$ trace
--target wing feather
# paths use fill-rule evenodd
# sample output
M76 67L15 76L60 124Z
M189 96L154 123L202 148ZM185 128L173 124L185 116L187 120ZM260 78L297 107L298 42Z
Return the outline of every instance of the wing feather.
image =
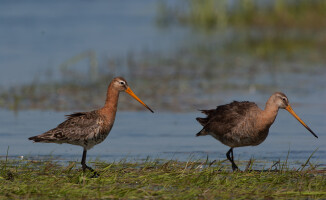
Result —
M225 134L231 132L233 128L235 128L238 124L242 122L251 109L257 109L258 107L255 103L246 101L241 102L235 101L229 104L219 106L214 110L208 110L202 113L209 115L205 118L199 118L203 125L204 126L202 130L196 135L207 135L208 132L213 132L216 134Z
M30 140L34 140L36 142L47 142L62 143L79 144L81 140L86 140L92 137L97 134L101 131L101 124L103 124L103 119L98 115L97 111L90 111L92 112L75 113L68 115L66 120L60 124L55 128L48 131L40 135L29 138Z

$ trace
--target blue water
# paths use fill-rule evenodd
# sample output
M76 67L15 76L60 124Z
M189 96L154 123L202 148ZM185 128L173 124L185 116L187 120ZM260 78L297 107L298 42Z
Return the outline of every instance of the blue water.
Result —
M49 77L43 75L50 70L52 74L49 78L55 78L59 72L59 66L68 59L76 55L92 49L96 54L99 64L104 64L108 57L123 56L131 52L139 52L146 50L169 51L185 38L187 31L183 28L174 27L167 30L161 30L154 24L159 0L93 1L50 1L36 0L20 1L2 1L0 8L0 22L1 26L0 37L0 88L31 82L35 77L47 80ZM193 112L199 107L194 106L190 113L171 113L158 110L153 114L149 112L118 112L116 122L108 138L102 143L96 146L88 152L88 159L93 160L97 158L109 161L118 160L122 158L143 158L147 157L186 160L190 158L197 159L206 158L207 154L210 159L224 159L228 148L211 137L194 137L201 127L194 119L202 114ZM326 81L324 68L316 72L310 71L307 65L307 71L298 74L291 72L274 74L276 85L265 83L271 81L269 72L264 71L249 80L256 85L271 85L276 89L285 92L288 96L295 110L304 121L315 131L319 138L315 138L291 116L285 111L281 110L265 142L258 146L238 148L234 150L236 160L247 160L253 157L257 159L271 162L279 159L284 160L289 152L289 160L303 162L318 148L312 159L313 163L326 164L326 125L326 91L325 87ZM70 112L38 111L22 111L17 114L7 110L0 110L0 157L5 157L9 145L9 156L16 158L23 156L27 158L34 158L51 155L66 160L81 160L82 148L77 146L52 144L35 144L26 138L40 134L54 127L64 120L64 115ZM215 93L208 94L220 104L229 102L233 100L250 100L258 102L261 107L268 97L264 94L252 92L241 92L225 91L220 94L218 87ZM85 71L90 61L86 59L76 63L78 70ZM244 81L237 75L226 80L230 82ZM200 99L204 94L200 93L192 98Z
M184 29L175 28L168 31L161 31L155 24L155 19L158 0L145 0L135 1L131 0L121 1L104 0L94 1L78 1L80 0L66 1L62 0L56 1L45 1L39 0L21 1L2 1L0 8L0 22L1 26L0 37L0 66L1 70L0 77L0 85L10 85L28 82L41 75L49 71L55 78L60 65L68 59L81 53L90 50L96 51L97 59L100 64L108 57L123 56L130 52L134 52L169 49L175 46L180 39L184 36ZM89 60L86 58L76 64L79 70L86 70Z
M118 112L115 124L111 132L106 140L92 149L88 151L88 160L98 159L112 162L123 158L136 159L147 158L145 157L183 160L194 159L205 159L207 155L212 159L224 160L228 148L216 140L209 136L201 137L195 137L195 135L201 128L199 124L195 121L195 117L200 116L200 113L171 113L157 112L153 114L149 112ZM280 159L285 160L289 151L290 152L288 160L293 161L305 162L314 150L318 149L311 161L316 164L326 164L326 140L323 138L326 136L325 117L325 108L312 111L312 107L296 107L296 111L301 117L315 132L320 138L315 138L288 113L281 109L274 125L271 127L269 137L260 146L236 148L234 152L237 160L247 160L253 157L257 160L272 162ZM64 112L42 111L27 111L19 112L17 116L12 112L4 110L0 110L0 156L3 158L6 154L9 145L9 156L15 158L22 156L25 158L39 158L39 156L51 156L66 160L80 161L82 152L82 147L65 144L50 144L34 143L28 140L27 138L44 132L54 127L64 120L64 115L69 113Z

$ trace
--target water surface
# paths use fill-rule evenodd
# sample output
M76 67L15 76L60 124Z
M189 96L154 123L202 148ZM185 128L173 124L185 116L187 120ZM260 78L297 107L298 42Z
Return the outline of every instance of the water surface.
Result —
M167 31L160 31L155 25L155 19L157 8L157 1L148 0L134 1L131 0L123 1L53 1L31 0L33 1L5 1L1 2L0 11L0 18L1 28L0 35L1 39L0 44L0 66L3 71L0 74L0 85L20 84L28 82L50 70L53 72L52 77L58 77L57 71L60 65L70 58L88 50L96 51L99 64L108 57L125 55L131 51L138 52L145 49L150 50L159 50L171 48L183 37L184 30L177 28ZM87 70L89 62L87 57L75 64L79 70Z
M95 52L100 69L108 69L108 58L120 58L131 52L139 52L144 50L158 52L158 61L146 65L145 61L150 60L145 54L144 61L140 61L137 68L131 64L130 69L139 69L131 82L136 85L135 90L138 94L142 91L148 92L157 91L148 95L151 99L145 99L156 112L119 112L113 129L106 140L89 151L88 158L112 161L127 157L132 158L143 158L147 157L184 160L206 158L207 154L210 159L224 159L228 148L209 136L203 137L194 137L201 128L194 118L202 115L193 111L198 109L212 108L219 104L227 103L233 100L249 100L257 102L262 106L273 91L281 91L287 94L294 109L305 122L315 131L319 138L315 138L291 116L286 111L281 110L265 142L255 147L236 148L234 152L237 160L247 160L252 157L259 160L274 161L280 159L284 160L289 152L289 160L303 162L318 148L312 159L316 163L326 164L325 126L326 112L326 85L324 61L311 59L304 63L298 63L296 59L284 60L261 60L251 53L248 57L236 53L220 54L216 45L223 42L227 38L238 38L226 31L210 35L200 34L184 27L173 26L162 30L154 24L157 13L157 1L146 0L136 1L52 1L31 0L33 1L3 1L0 7L1 39L0 44L0 88L10 87L28 84L35 78L47 81L60 77L60 65L67 60L83 52L91 50ZM9 145L9 156L16 157L22 156L35 159L41 156L52 156L66 160L80 160L82 152L81 147L62 144L35 144L26 138L45 132L64 120L64 115L71 112L37 111L20 111L17 115L7 110L0 110L0 156L5 156ZM77 72L87 72L90 63L87 58L70 66ZM159 58L167 52L173 55L175 49L180 48L186 55L162 62ZM110 73L115 76L125 76L126 63L117 63L116 71ZM202 51L197 51L197 43L202 44L213 39L218 41ZM151 81L140 82L148 71L153 73ZM15 97L6 101L0 101L7 109L13 103ZM21 92L9 89L6 94L12 94L19 97ZM180 110L188 112L182 113L165 112L171 104L170 111ZM131 109L123 101L120 106L121 110ZM59 89L53 96L64 99ZM97 104L87 101L87 108ZM80 91L82 95L89 97L89 93ZM32 97L31 101L36 104L41 104ZM209 55L210 59L197 54ZM184 51L191 48L196 49L192 51ZM213 54L207 54L212 48ZM67 109L76 108L67 105ZM195 56L190 52L198 52ZM163 100L159 106L159 98ZM52 103L50 98L45 101ZM47 98L52 95L44 94ZM229 58L233 62L226 62Z
M148 157L154 158L175 159L185 161L189 159L205 159L207 154L211 160L215 159L224 160L228 148L210 136L198 137L194 136L202 127L195 121L195 117L202 115L198 113L173 113L157 112L153 114L149 112L118 112L115 124L111 132L105 141L88 151L88 159L92 160L97 159L108 161L110 162L124 158L133 159L140 159ZM289 151L289 161L298 161L304 163L314 150L318 149L312 159L312 163L326 164L326 140L324 140L326 129L324 125L325 114L324 110L317 110L310 106L302 107L296 107L297 112L318 135L320 139L316 139L289 114L285 111L281 110L273 126L271 127L269 136L260 146L236 148L234 151L236 160L247 160L251 158L271 162L279 160L285 160ZM9 145L9 156L16 158L23 156L26 158L39 159L43 156L50 156L66 160L80 161L82 152L82 147L65 144L50 144L34 143L28 140L27 138L44 132L54 127L64 119L65 112L41 111L25 111L19 112L17 116L12 112L1 109L0 114L1 119L0 124L0 154L2 158L6 155L7 149Z

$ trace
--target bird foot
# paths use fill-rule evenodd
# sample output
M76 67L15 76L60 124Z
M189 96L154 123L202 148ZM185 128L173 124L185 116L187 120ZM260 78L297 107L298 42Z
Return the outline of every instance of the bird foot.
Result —
M240 171L238 167L236 166L238 165L232 164L232 168L233 172L236 171Z
M93 176L92 174L91 178L97 178L101 175L95 171L93 171Z
M93 173L94 174L90 177L92 178L96 178L100 176L100 174L90 167L85 164L86 165L82 165L83 172L87 171L85 170L87 169Z

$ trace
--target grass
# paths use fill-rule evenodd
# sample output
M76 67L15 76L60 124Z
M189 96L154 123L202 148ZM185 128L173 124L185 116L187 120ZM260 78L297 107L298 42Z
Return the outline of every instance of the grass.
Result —
M110 198L133 199L210 199L217 198L228 199L232 198L241 199L255 198L262 199L282 199L303 198L326 199L326 186L325 171L316 169L313 165L303 170L297 169L290 169L285 162L276 164L264 171L255 171L249 170L242 172L230 172L229 162L193 161L182 162L173 160L166 161L149 159L136 162L131 162L124 160L117 162L110 163L97 161L92 164L101 175L97 178L90 178L91 174L81 172L79 163L71 162L67 165L61 165L54 161L11 160L1 160L0 179L0 198L17 199L31 198L54 199L106 199ZM250 163L249 169L254 165Z
M175 23L192 27L196 29L207 30L221 29L228 27L242 28L247 27L251 27L264 28L268 27L279 30L286 29L300 28L316 30L324 29L322 25L326 24L325 16L326 4L324 0L298 0L294 1L290 0L269 0L262 2L258 0L238 0L234 1L224 0L217 1L211 0L204 0L200 1L192 0L185 0L175 4L170 5L166 3L162 2L158 5L158 12L157 21L158 25L163 26L169 25L171 23Z
M129 52L123 56L105 57L97 61L95 51L83 51L77 55L73 55L61 64L59 68L39 75L33 82L20 85L11 85L7 87L0 87L0 108L10 109L16 112L26 109L63 110L87 110L99 108L104 104L107 86L114 76L121 76L125 77L136 94L147 104L155 110L161 110L179 112L211 107L224 103L226 92L241 95L253 91L267 96L276 91L290 91L309 94L319 90L324 91L324 85L317 81L323 78L309 78L318 75L325 74L326 50L326 40L324 36L326 32L326 1L315 0L309 1L297 1L287 0L267 1L263 4L256 0L217 1L209 0L190 0L169 4L164 1L158 4L157 19L158 24L170 24L174 22L179 26L194 27L185 33L183 39L174 39L173 44L168 51L152 51L145 48L142 52ZM145 110L142 106L125 95L121 95L119 101L119 110ZM79 69L78 62L86 59L90 60L89 69L86 73ZM52 73L59 74L59 78L51 77ZM197 30L209 30L208 32Z
M218 95L231 91L235 94L247 93L249 88L254 86L259 94L270 94L279 90L283 90L286 84L286 90L300 91L308 93L313 91L322 90L323 84L317 83L318 78L306 80L304 79L325 73L325 54L322 54L323 58L316 61L281 61L275 58L271 63L257 57L253 58L236 54L220 53L217 46L210 48L205 45L200 45L195 48L184 48L177 50L175 54L168 56L158 53L159 54L145 52L141 55L124 57L117 59L113 58L108 61L116 64L98 67L100 72L96 80L90 82L88 74L81 75L78 70L71 69L69 74L62 73L60 79L49 78L45 81L37 80L20 85L12 85L6 88L0 88L0 108L10 109L16 112L27 109L56 110L60 111L71 110L87 110L99 108L104 104L108 83L117 75L125 77L133 91L148 105L153 109L177 112L182 111L191 111L202 108L215 106L224 102L224 95ZM119 100L119 110L145 110L142 105L131 99L129 95L121 94ZM117 73L113 69L123 67L124 60L128 60L126 73ZM304 80L289 78L284 79L285 75L289 77L296 75ZM240 49L235 45L229 44L229 48ZM264 55L265 50L258 50ZM43 75L38 78L42 79ZM259 77L267 77L262 79Z

